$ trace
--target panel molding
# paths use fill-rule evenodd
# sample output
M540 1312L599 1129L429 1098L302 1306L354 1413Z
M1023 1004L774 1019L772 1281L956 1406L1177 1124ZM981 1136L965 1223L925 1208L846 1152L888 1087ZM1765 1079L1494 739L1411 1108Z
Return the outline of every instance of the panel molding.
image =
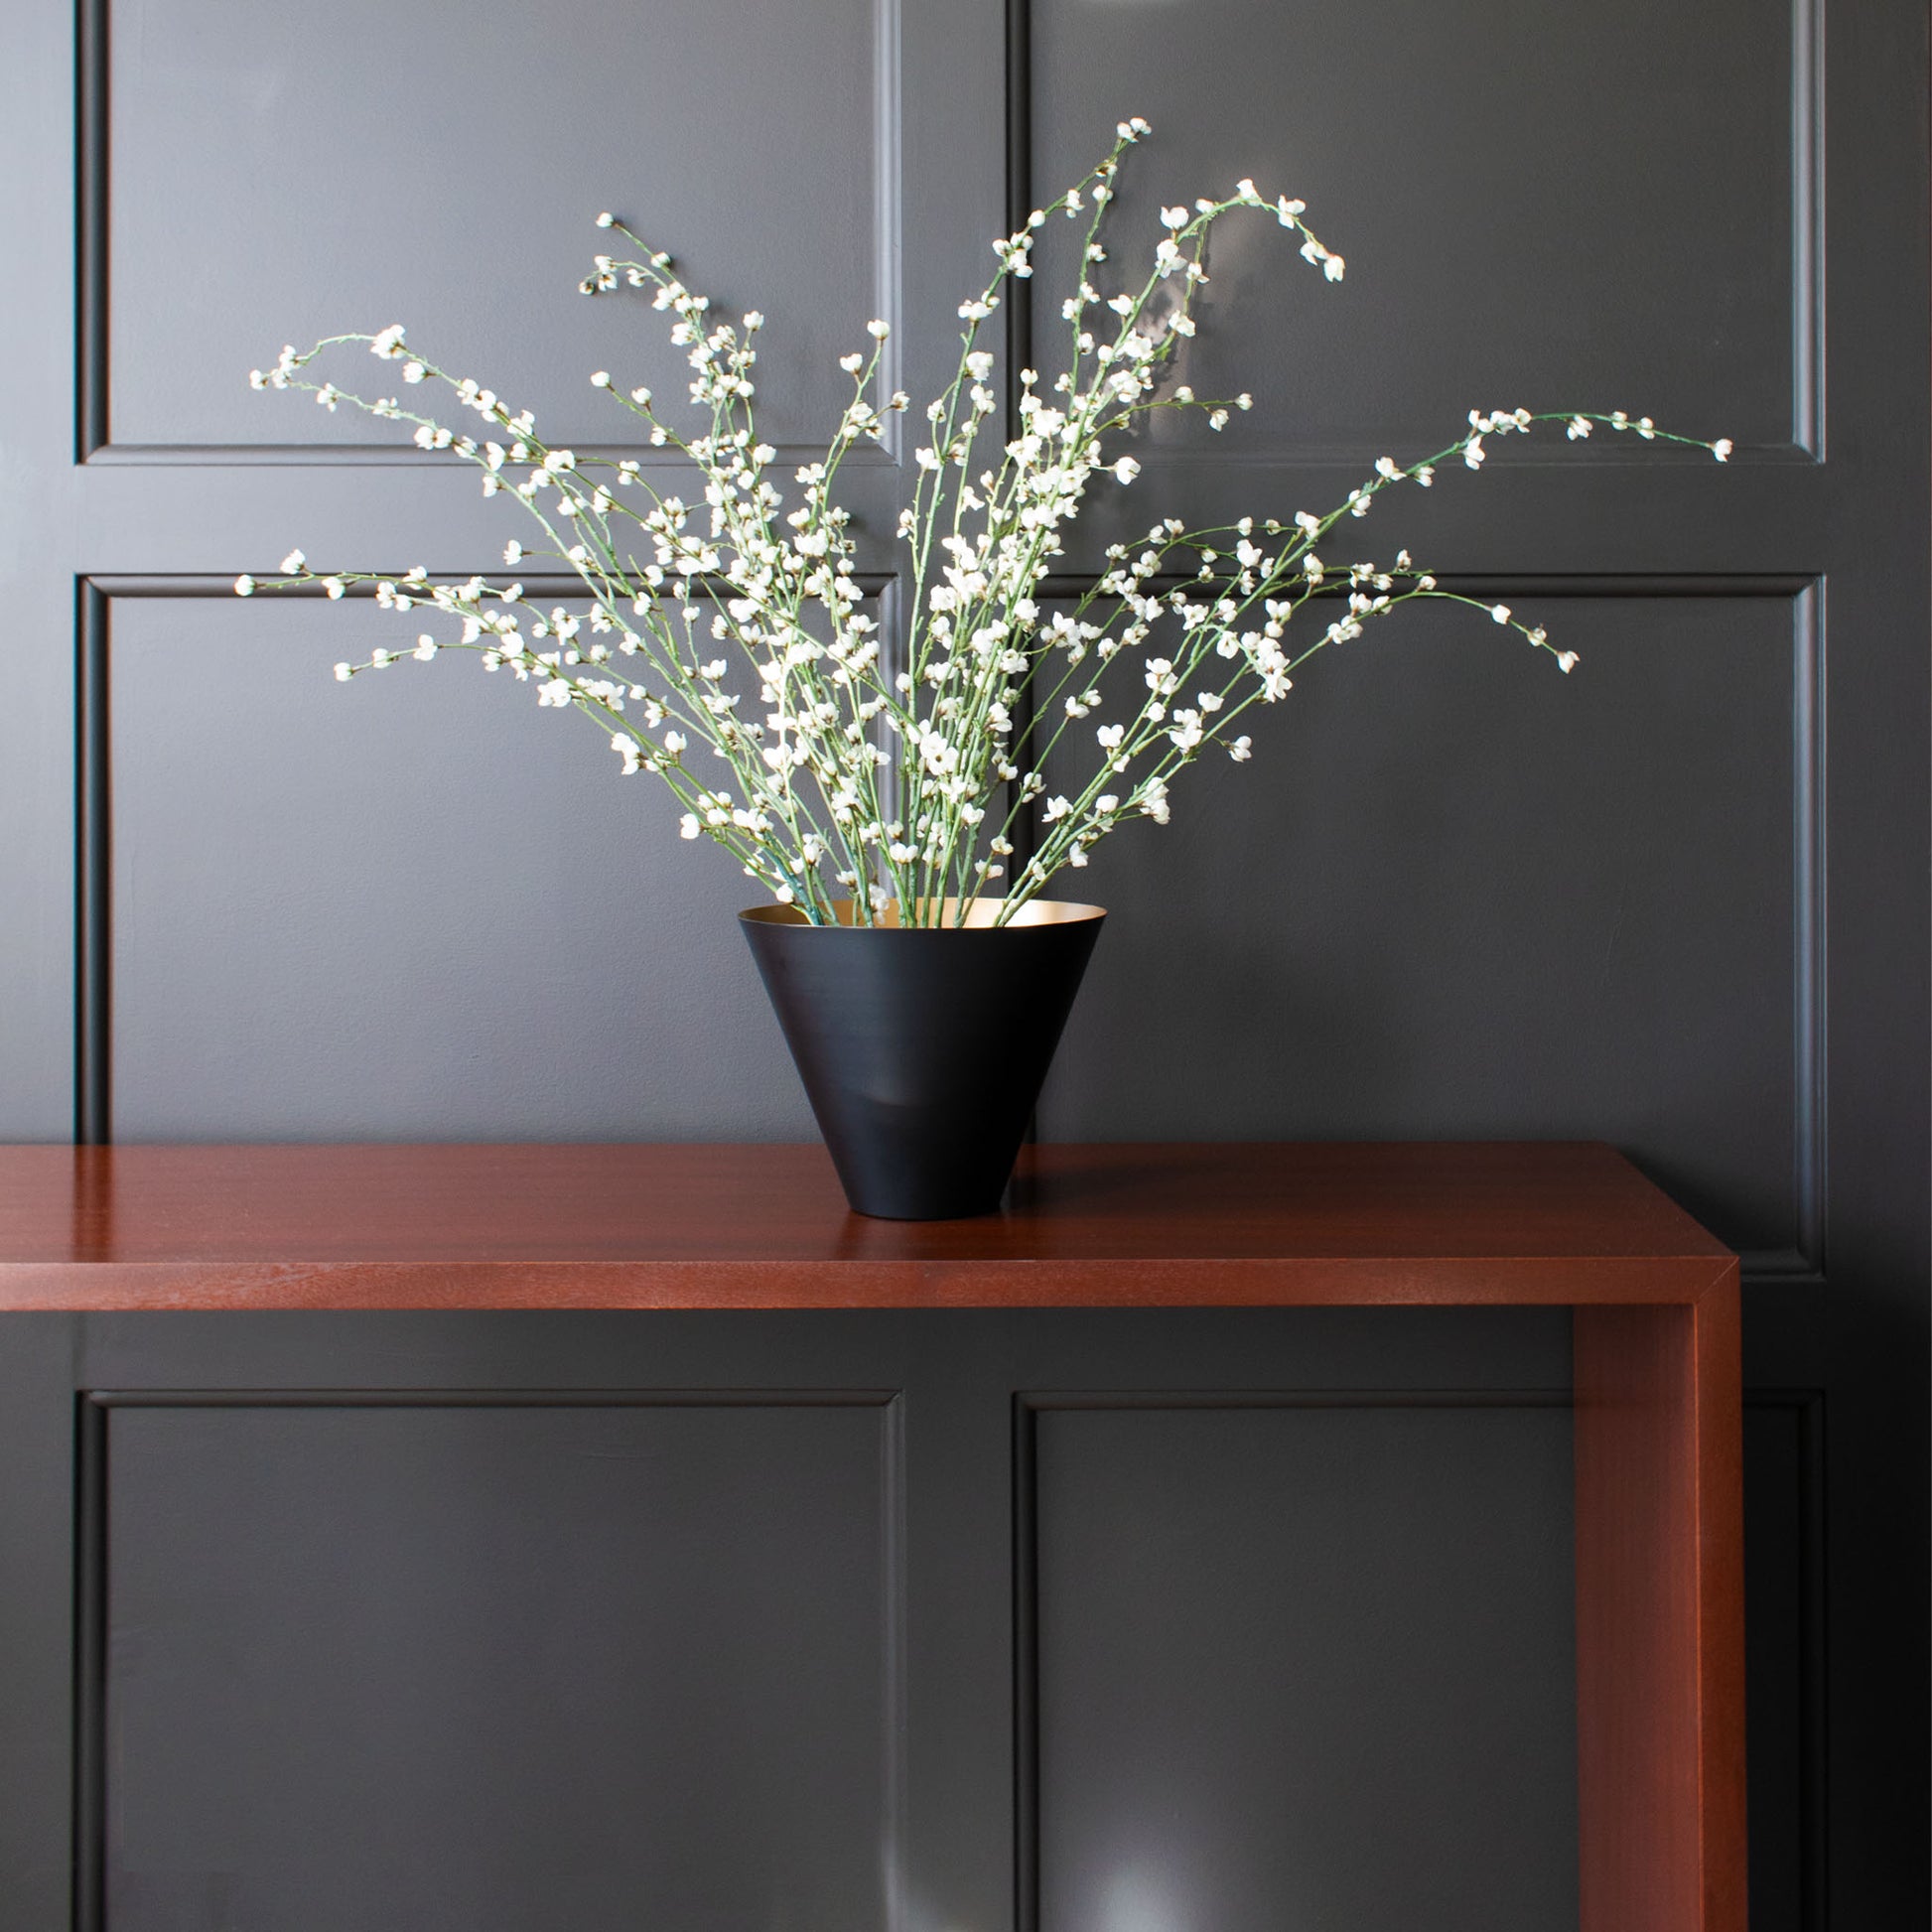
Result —
M139 445L103 444L77 459L89 469L211 468L366 468L446 472L465 461L446 452L425 452L409 444L330 445L276 444L248 445ZM667 461L663 452L645 444L619 441L598 443L597 455L617 461L634 461L646 475L691 477L696 474L693 464L682 460ZM877 446L850 452L840 461L840 471L865 472L897 469L893 443L900 428L897 413L887 419L887 434ZM797 466L824 459L825 446L787 444L777 446L773 467Z
M112 701L111 606L116 599L232 600L234 579L206 573L90 575L76 579L74 668L75 760L72 818L74 897L72 1138L77 1146L109 1145L112 1140L113 1050L112 958L113 954ZM536 596L563 600L587 598L585 582L573 573L530 573L520 580ZM864 597L879 601L883 628L890 631L897 578L889 574L854 572ZM308 601L328 597L319 584L274 594ZM374 601L374 584L348 585L344 599ZM463 574L438 572L431 583L463 582Z
M1797 1917L1805 1932L1827 1932L1829 1901L1829 1678L1828 1663L1826 1395L1825 1388L1745 1388L1742 1401L1746 1411L1789 1414L1797 1439L1800 1492L1796 1500L1801 1593L1799 1682L1794 1688L1799 1701L1800 1894Z
M74 0L75 202L74 206L75 464L98 467L414 467L447 462L439 455L389 443L327 445L118 444L111 440L112 369L110 351L111 0ZM879 383L884 394L896 388L902 351L901 129L903 124L900 0L872 0L871 44L874 77L869 134L873 191L873 313L893 326L880 356ZM904 426L899 413L887 413L885 433L875 448L853 452L841 465L848 470L897 469L902 460ZM648 465L665 462L648 444L601 443L600 453ZM792 467L824 458L823 446L779 445L776 461Z
M75 389L74 462L84 463L108 442L107 323L109 294L108 206L109 191L108 0L75 0Z
M1480 599L1751 599L1788 601L1792 608L1792 737L1793 1156L1793 1241L1787 1247L1747 1250L1741 1254L1742 1279L1799 1287L1823 1286L1826 1268L1827 1140L1825 760L1825 577L1806 573L1631 573L1487 575L1436 572L1443 587ZM1035 594L1042 600L1077 598L1095 587L1099 573L1062 573L1043 579ZM1196 583L1186 574L1150 579L1150 588L1162 592ZM1318 594L1325 598L1346 597L1348 586L1342 579Z
M1792 0L1792 265L1793 285L1792 455L1818 464L1826 460L1824 178L1825 0Z
M901 1392L895 1389L680 1389L676 1390L318 1389L83 1390L76 1392L74 1513L71 1932L109 1932L106 1891L109 1743L106 1725L108 1587L108 1423L115 1409L751 1409L853 1408L881 1410L881 1692L882 1892L886 1932L899 1932L904 1923L901 1870L894 1851L904 1839L903 1737L907 1708L903 1634L906 1616L902 1527L904 1483Z
M1791 436L1786 441L1738 446L1730 461L1741 466L1813 467L1825 461L1825 298L1824 198L1825 0L1790 0L1792 259L1791 266ZM1005 0L1007 49L1006 136L1009 233L1024 225L1034 202L1032 33L1034 0ZM1384 448L1365 444L1301 446L1290 452L1249 451L1230 462L1210 450L1181 454L1149 453L1142 458L1143 471L1164 473L1188 466L1277 468L1288 461L1309 469L1371 470ZM1016 291L1009 285L1007 341L1010 369L1031 363L1035 286L1029 280ZM1664 452L1647 461L1626 448L1620 466L1649 471L1671 460ZM1561 458L1512 455L1513 467L1553 467Z
M1116 1390L1019 1391L1013 1397L1013 1757L1015 1818L1014 1918L1016 1932L1040 1932L1039 1891L1039 1721L1037 1486L1037 1419L1043 1413L1300 1410L1569 1409L1574 1401L1570 1388L1550 1389Z
M108 592L84 578L77 584L74 673L74 785L73 1136L77 1146L104 1145L110 1138L112 824L108 636Z

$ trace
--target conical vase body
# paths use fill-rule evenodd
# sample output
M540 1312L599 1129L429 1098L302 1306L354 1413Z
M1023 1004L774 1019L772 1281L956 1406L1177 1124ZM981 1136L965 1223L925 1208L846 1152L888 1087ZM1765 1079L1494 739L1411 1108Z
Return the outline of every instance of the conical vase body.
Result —
M841 923L814 925L791 906L760 906L740 915L743 927L850 1204L859 1213L894 1219L949 1219L996 1211L1104 917L1100 907L1033 900L1006 926L988 924L998 901L977 901L965 926L852 925L849 905L840 905Z

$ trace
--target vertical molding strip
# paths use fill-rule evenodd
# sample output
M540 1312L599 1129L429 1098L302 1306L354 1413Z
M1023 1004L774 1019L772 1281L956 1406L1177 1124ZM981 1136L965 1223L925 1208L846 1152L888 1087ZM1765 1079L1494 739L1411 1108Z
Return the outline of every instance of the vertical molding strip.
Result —
M1033 207L1032 172L1032 33L1031 0L1006 0L1006 209L1009 234L1021 231ZM1017 291L1010 289L1007 304L1007 344L1010 357L1008 415L1009 434L1019 433L1017 370L1032 363L1033 348L1032 283Z
M1825 254L1823 245L1824 144L1824 11L1822 0L1793 0L1791 31L1792 84L1792 442L1815 461L1824 461L1826 432L1824 411Z
M1798 1703L1799 1888L1796 1921L1802 1932L1827 1932L1830 1894L1829 1873L1827 1493L1826 1392L1825 1388L1746 1387L1743 1400L1745 1412L1783 1413L1791 1417L1796 1439L1798 1469L1795 1505L1799 1572L1799 1676L1793 1689Z
M1803 1601L1802 1710L1800 1741L1802 1829L1804 1837L1801 1923L1807 1932L1827 1932L1830 1892L1828 1604L1827 1580L1827 1467L1826 1393L1821 1387L1798 1396L1802 1494L1800 1498Z
M901 0L874 0L873 33L873 124L872 129L874 285L875 313L889 324L892 332L880 351L879 389L889 394L898 387L903 358L900 344L903 332L903 237L901 223L902 134ZM904 461L904 420L898 412L887 412L886 433L879 446L896 466Z
M1741 1256L1744 1282L1773 1281L1788 1285L1823 1284L1828 1266L1826 1220L1828 1152L1827 1129L1825 759L1826 755L1825 579L1815 576L1792 593L1792 1155L1793 1246L1779 1250L1747 1251Z
M910 1729L907 1657L906 1495L904 1452L904 1395L900 1390L891 1395L883 1408L881 1452L882 1550L883 1721L882 1757L884 1829L881 1868L885 1932L907 1932L906 1892L907 1831L906 1748Z
M105 1797L106 1572L107 1552L106 1499L107 1412L89 1392L75 1395L75 1460L73 1580L72 1811L71 1921L73 1932L105 1932Z
M1040 1400L1022 1392L1013 1398L1012 1508L1013 1560L1013 1676L1014 1924L1017 1932L1037 1932L1039 1917L1039 1863L1038 1841L1039 1779L1037 1542L1036 1514L1037 1482L1036 1429Z
M108 0L76 0L75 25L75 444L74 461L84 463L108 442L107 325L109 166L108 88Z
M1824 580L1816 579L1797 596L1794 609L1794 1132L1796 1242L1807 1276L1823 1278L1827 1265L1825 1224L1827 1168L1826 1109L1825 978L1827 967L1825 912L1826 876L1824 764L1825 719L1823 632Z
M109 605L105 592L89 579L76 584L74 690L75 743L74 889L73 1138L78 1145L104 1145L111 1139L111 806L108 640Z
M1006 85L1005 118L1007 233L1020 232L1033 207L1032 130L1032 0L1006 0ZM1017 438L1021 431L1019 371L1034 362L1033 282L1009 283L1006 299L1007 406L1007 439ZM1037 820L1032 803L1020 800L1017 787L1009 793L1023 807L1014 815L1011 831L1014 850L1008 858L1010 888L1037 851ZM1015 731L1011 742L1023 775L1035 765L1036 707L1031 678L1014 708Z
M895 676L909 669L910 597L901 595L901 579L896 575L882 580L876 592L877 619L884 641L888 672ZM897 760L879 767L877 783L883 818L889 824L900 817L902 788ZM880 751L891 754L895 749L891 733L882 716L872 727L871 743Z

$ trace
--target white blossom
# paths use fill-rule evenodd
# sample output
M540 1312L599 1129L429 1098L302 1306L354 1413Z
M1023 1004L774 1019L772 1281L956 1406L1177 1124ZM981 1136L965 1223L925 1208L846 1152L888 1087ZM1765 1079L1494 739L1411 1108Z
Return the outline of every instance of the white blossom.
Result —
M347 338L483 422L472 437L428 401L369 400L305 372L319 352L287 346L250 384L405 422L417 448L477 466L483 493L527 508L578 592L538 612L520 583L313 572L297 549L280 571L337 599L365 584L383 615L433 606L441 634L420 630L413 650L373 649L362 669L466 649L548 708L598 720L625 775L653 771L677 794L681 839L715 838L777 899L824 920L836 890L872 919L897 897L922 907L1003 882L1006 908L1026 902L1128 817L1171 822L1171 777L1213 744L1244 764L1254 747L1232 728L1249 703L1280 703L1294 688L1290 670L1326 643L1351 641L1412 597L1454 597L1402 552L1395 565L1323 563L1313 546L1397 481L1431 486L1439 460L1482 466L1488 439L1551 424L1580 442L1598 424L1648 440L1674 440L1648 418L1477 409L1437 459L1377 458L1372 474L1327 510L1245 516L1203 531L1167 512L1139 540L1110 542L1092 595L1062 604L1050 580L1076 569L1069 535L1098 485L1140 481L1144 459L1102 451L1154 409L1198 410L1218 432L1255 398L1198 399L1172 358L1192 336L1213 225L1234 210L1269 211L1325 281L1340 282L1344 261L1308 227L1306 204L1240 179L1231 196L1162 205L1160 232L1117 271L1097 230L1076 249L1055 360L1014 372L1007 419L979 334L1011 281L1035 277L1035 239L1052 211L1112 220L1122 155L1149 131L1133 116L1093 171L993 242L998 274L962 304L958 371L927 404L895 533L908 548L896 631L889 635L860 572L859 527L834 486L844 462L913 401L881 371L889 324L868 323L873 349L836 358L854 384L823 454L782 483L755 422L760 311L730 322L607 210L597 225L619 231L580 286L588 295L638 290L687 361L691 423L600 368L589 380L629 399L652 449L689 463L695 483L681 491L633 458L551 446L529 411L406 348L402 325ZM1035 856L1008 881L1019 815L1031 815ZM1567 673L1578 657L1517 623ZM513 537L500 554L511 572L531 554ZM1725 463L1731 442L1701 444Z

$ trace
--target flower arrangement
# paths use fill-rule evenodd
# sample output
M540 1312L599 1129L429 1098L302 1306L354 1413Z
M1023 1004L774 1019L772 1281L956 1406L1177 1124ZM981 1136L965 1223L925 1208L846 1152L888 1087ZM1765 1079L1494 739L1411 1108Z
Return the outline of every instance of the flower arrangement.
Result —
M455 633L335 667L342 680L459 647L534 689L538 706L584 713L606 731L623 773L655 773L679 799L683 837L722 844L752 878L814 924L838 919L924 925L963 921L982 897L999 925L1128 820L1169 821L1174 777L1211 749L1248 760L1244 713L1284 699L1305 660L1419 598L1470 605L1570 670L1578 659L1511 612L1445 588L1402 551L1391 565L1326 563L1316 547L1399 483L1431 488L1443 465L1481 469L1489 441L1554 425L1578 441L1598 430L1700 447L1725 462L1732 445L1672 435L1624 412L1470 411L1465 432L1423 462L1385 458L1333 508L1194 529L1171 516L1106 552L1106 572L1071 607L1043 615L1037 592L1091 488L1131 486L1140 465L1107 446L1149 411L1197 411L1221 431L1251 397L1203 398L1172 379L1174 345L1192 334L1211 230L1229 215L1272 215L1327 283L1341 281L1345 263L1311 231L1303 203L1241 181L1231 196L1165 208L1153 255L1109 295L1108 214L1124 153L1151 130L1135 117L1089 175L995 244L998 272L965 304L957 373L925 410L913 493L897 531L909 553L909 613L902 641L888 638L863 604L850 519L833 494L842 460L910 401L880 390L885 322L870 324L871 348L841 358L854 388L824 456L780 485L753 415L760 314L727 323L621 220L598 216L637 252L596 257L584 294L646 289L688 357L698 433L681 434L649 390L591 375L657 448L689 460L702 501L665 493L637 462L579 454L541 439L532 415L415 349L400 324L292 348L250 383L415 425L414 442L477 466L484 495L512 494L534 520L542 540L505 546L505 568L555 560L582 578L586 612L538 608L519 581L314 571L298 549L273 580L237 579L236 591L373 583L383 610L435 612ZM1021 369L1010 423L990 386L996 357L980 342L1009 282L1032 277L1036 235L1054 214L1084 224L1077 284L1062 303L1065 362L1049 378ZM322 351L354 342L399 370L403 386L439 383L481 426L459 430L390 396L368 399L303 373Z

